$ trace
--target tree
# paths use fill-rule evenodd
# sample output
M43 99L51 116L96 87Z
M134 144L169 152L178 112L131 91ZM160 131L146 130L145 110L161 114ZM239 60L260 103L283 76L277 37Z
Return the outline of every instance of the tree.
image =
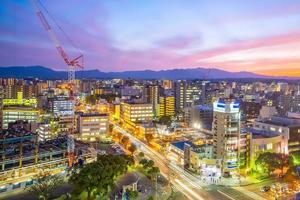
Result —
M300 151L296 151L296 152L291 153L289 157L289 167L286 174L285 178L289 181L293 180L297 180L298 179L297 168L299 165L300 167Z
M279 162L278 161L277 157L275 153L267 152L260 154L256 160L255 163L258 171L266 173L268 173L269 176L274 170L279 168L280 166Z
M129 198L130 200L134 200L137 199L138 195L138 191L134 190L136 191L130 190L125 191L129 194Z
M145 158L143 157L145 156L143 152L141 152L137 155L141 158Z
M131 153L132 155L136 150L136 146L133 144L132 143L128 149Z
M143 159L139 162L143 167L144 173L149 177L152 179L156 177L160 172L159 168L154 166L154 162L153 160L149 160L144 158L145 159Z
M268 173L269 175L274 171L279 168L282 172L283 174L284 168L289 166L289 158L286 154L278 153L265 152L265 153L260 154L258 158L256 159L255 164L257 165L257 169L261 169L259 170Z
M128 136L124 136L121 141L121 142L124 146L125 147L129 144L130 140Z
M169 126L170 126L172 121L170 116L163 116L159 118L159 123Z
M278 163L279 161L279 166L281 170L282 175L284 172L284 168L288 167L289 165L289 156L286 154L278 153L280 154L276 154L277 158Z
M156 179L158 174L160 173L160 171L158 167L151 167L148 171L148 175L149 175L151 179Z
M300 166L300 151L296 151L292 153L291 152L290 159L290 165L295 166Z
M26 187L25 189L31 193L35 194L39 197L38 198L46 200L49 199L53 191L61 185L63 184L63 177L59 175L39 175L34 178L34 184L31 186Z
M102 155L98 157L97 162L90 163L85 165L81 168L74 170L69 180L73 184L75 188L75 194L80 194L85 191L87 194L87 199L90 200L97 196L101 196L101 199L106 198L108 194L112 189L114 187L115 181L117 177L127 172L128 166L132 165L135 162L131 156L117 155Z

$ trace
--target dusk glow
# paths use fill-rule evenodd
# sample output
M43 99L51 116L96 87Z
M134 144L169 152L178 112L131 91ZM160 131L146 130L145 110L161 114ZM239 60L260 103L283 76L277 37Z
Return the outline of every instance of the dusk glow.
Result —
M213 67L230 71L248 71L271 75L299 76L300 56L300 2L296 0L240 1L195 1L137 1L100 1L94 0L73 2L75 1L47 0L44 4L59 24L82 51L85 57L85 69L98 69L102 71L118 71L151 69L155 70L179 68ZM0 66L33 65L42 65L58 70L65 70L66 66L58 55L52 42L38 20L31 2L26 0L4 0L0 9L1 24L0 37ZM62 37L63 45L71 55L73 50L66 39ZM58 30L58 36L63 36Z
M51 200L200 200L300 200L300 0L0 0L0 178L0 200Z

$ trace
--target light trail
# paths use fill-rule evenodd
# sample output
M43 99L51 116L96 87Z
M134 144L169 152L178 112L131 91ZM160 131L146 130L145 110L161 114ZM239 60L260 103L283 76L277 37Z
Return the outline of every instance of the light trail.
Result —
M175 182L179 184L180 186L186 190L193 196L198 200L205 200L203 198L193 191L187 186L180 181L181 180L175 179Z
M218 192L227 197L231 199L232 200L237 200L235 199L234 198L219 190L217 190Z

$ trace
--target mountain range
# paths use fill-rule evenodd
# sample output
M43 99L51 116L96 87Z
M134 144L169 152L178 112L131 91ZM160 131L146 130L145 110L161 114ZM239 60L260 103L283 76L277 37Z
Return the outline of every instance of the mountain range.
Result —
M120 78L125 79L129 78L136 79L169 79L173 80L178 79L227 79L261 78L272 78L267 76L266 76L244 71L238 72L230 72L214 68L208 69L199 67L197 68L179 69L175 69L155 71L149 70L135 71L113 72L103 72L99 70L92 70L76 71L76 78L90 78L101 79ZM0 67L0 78L28 78L51 79L67 79L67 71L56 71L52 69L42 66L12 66L6 67L2 66L4 67Z

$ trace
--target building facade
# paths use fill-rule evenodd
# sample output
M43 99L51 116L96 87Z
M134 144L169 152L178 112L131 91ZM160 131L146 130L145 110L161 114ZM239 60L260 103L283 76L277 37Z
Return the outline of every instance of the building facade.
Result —
M138 123L141 122L148 122L153 120L153 111L152 104L146 103L136 103L126 102L122 102L121 105L121 118L127 123L134 126Z
M213 108L213 134L214 156L215 159L220 159L222 163L221 171L223 176L228 176L236 171L238 167L239 153L240 128L240 104L232 99L220 99L214 103Z
M94 140L102 136L108 132L109 121L109 117L108 114L91 113L85 114L84 115L83 113L78 115L78 121L77 119L78 127L78 131L80 138L81 138L85 140Z

